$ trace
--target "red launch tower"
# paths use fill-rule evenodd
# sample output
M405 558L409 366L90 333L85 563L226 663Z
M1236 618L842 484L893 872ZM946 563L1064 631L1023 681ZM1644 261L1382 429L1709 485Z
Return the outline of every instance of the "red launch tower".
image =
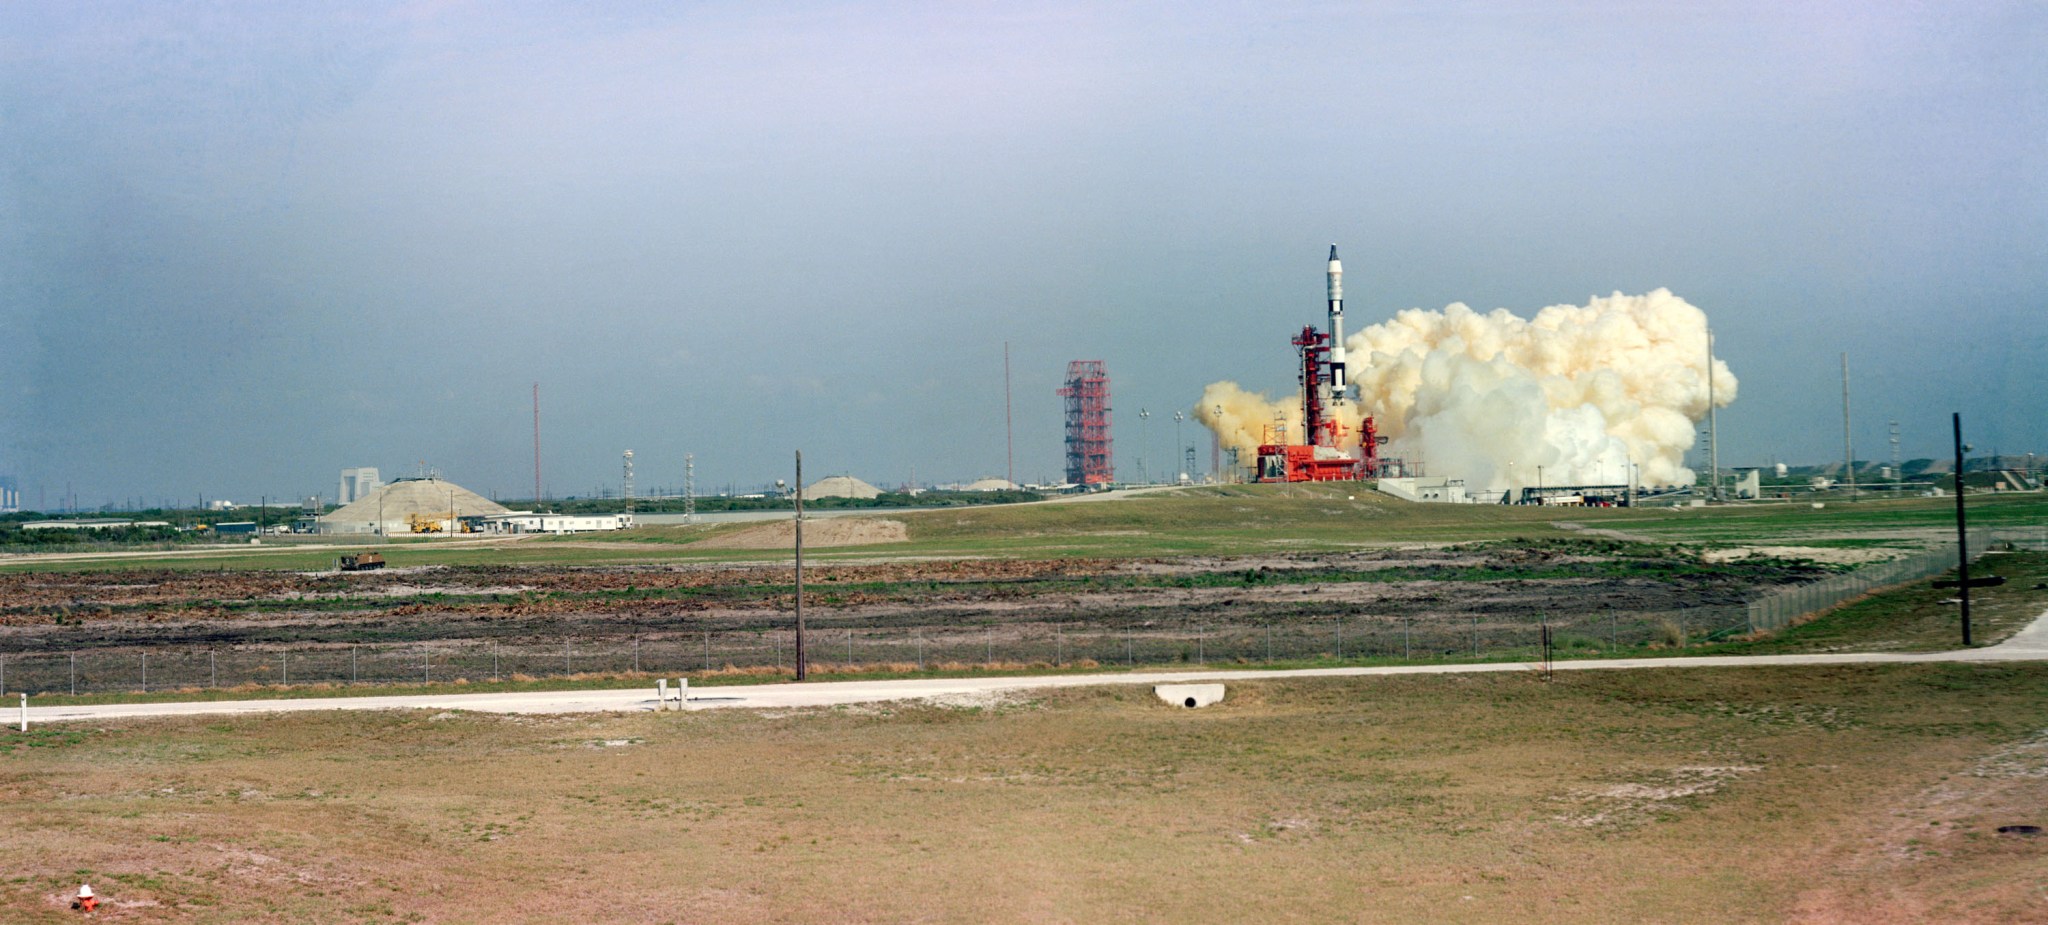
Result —
M1076 360L1069 363L1064 386L1057 391L1065 402L1066 481L1088 488L1106 487L1113 482L1109 379L1103 360Z
M1363 431L1357 444L1347 445L1348 428L1330 414L1324 394L1331 389L1335 376L1330 359L1331 336L1307 325L1291 340L1302 362L1297 376L1302 388L1304 444L1268 444L1258 447L1257 482L1306 482L1359 480L1378 474L1376 427L1370 415L1363 420Z

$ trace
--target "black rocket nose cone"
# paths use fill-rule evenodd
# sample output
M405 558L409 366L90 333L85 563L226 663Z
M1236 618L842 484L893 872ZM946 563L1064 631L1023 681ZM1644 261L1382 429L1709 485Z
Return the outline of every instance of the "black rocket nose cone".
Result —
M1331 246L1330 251L1329 260L1334 261L1339 259L1338 257L1337 246L1333 243Z

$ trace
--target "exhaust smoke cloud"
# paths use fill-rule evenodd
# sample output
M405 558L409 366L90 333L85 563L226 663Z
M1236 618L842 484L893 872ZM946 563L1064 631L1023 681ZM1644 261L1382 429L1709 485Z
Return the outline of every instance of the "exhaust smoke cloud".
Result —
M1713 403L1726 407L1737 395L1737 381L1721 360L1709 358L1706 314L1663 288L1641 295L1613 294L1581 306L1551 305L1526 320L1502 308L1483 314L1457 303L1437 312L1411 308L1346 339L1356 400L1335 410L1355 438L1361 418L1370 413L1388 443L1381 455L1406 459L1434 476L1464 478L1468 489L1509 490L1539 484L1621 484L1633 461L1643 485L1691 485L1695 475L1683 462L1709 407L1708 363L1713 362ZM1302 441L1299 394L1274 400L1224 380L1207 386L1194 414L1249 466L1260 443L1277 442L1283 425L1288 442Z

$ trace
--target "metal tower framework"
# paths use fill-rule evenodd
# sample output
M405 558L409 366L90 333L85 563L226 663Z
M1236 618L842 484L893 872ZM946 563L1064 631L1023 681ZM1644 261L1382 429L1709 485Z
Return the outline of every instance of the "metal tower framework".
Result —
M694 454L685 454L684 492L684 524L694 523L696 493L695 489L694 466Z
M635 493L634 476L634 452L628 448L623 454L622 496L626 513L631 514L634 510Z
M1066 480L1087 487L1106 486L1114 481L1111 429L1110 385L1104 361L1098 360L1076 360L1069 363L1065 383L1058 393L1065 401Z

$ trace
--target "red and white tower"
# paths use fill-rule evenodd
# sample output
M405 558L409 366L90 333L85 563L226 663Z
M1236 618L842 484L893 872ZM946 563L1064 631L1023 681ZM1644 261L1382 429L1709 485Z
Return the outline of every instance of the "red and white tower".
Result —
M1099 360L1076 360L1069 363L1064 386L1057 391L1065 401L1066 481L1089 488L1106 487L1114 481L1111 430L1110 386L1104 362Z

